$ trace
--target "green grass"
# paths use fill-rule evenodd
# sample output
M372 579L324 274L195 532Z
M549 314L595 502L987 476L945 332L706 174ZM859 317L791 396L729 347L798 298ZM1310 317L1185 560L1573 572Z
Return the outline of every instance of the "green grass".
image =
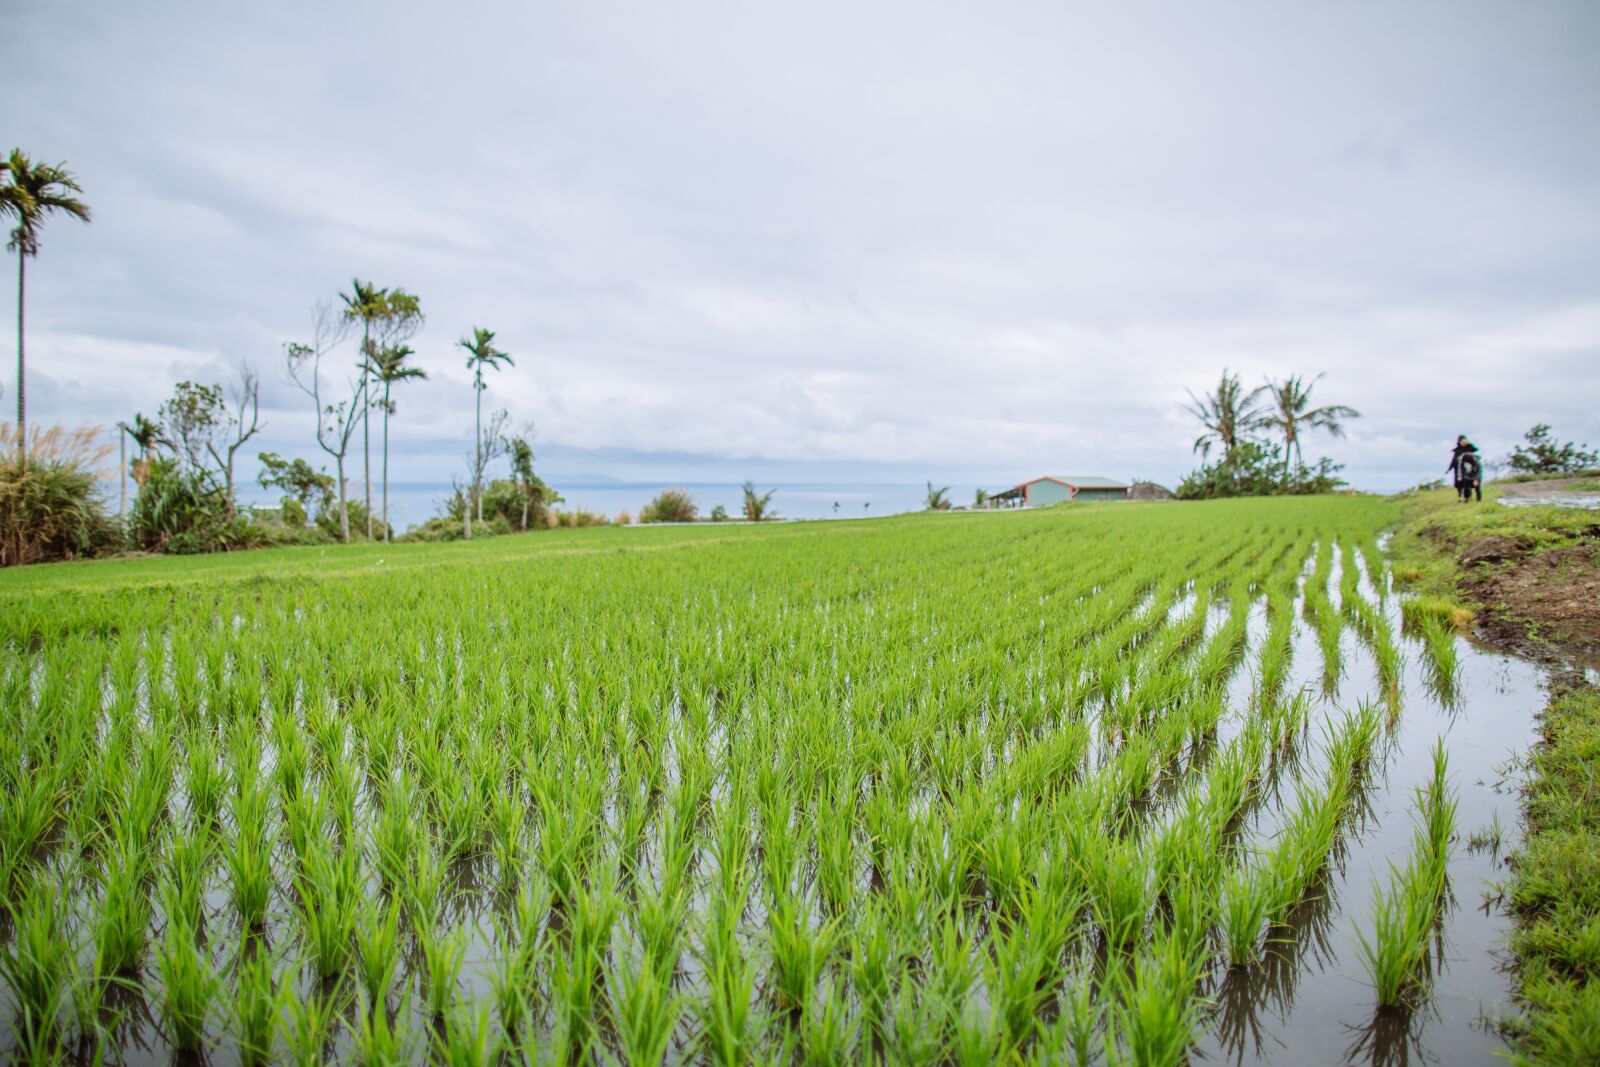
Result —
M1586 687L1561 694L1545 709L1541 722L1543 743L1533 756L1527 795L1527 835L1514 867L1513 902L1521 921L1514 939L1523 1012L1515 1022L1517 1062L1529 1064L1590 1064L1600 1061L1600 696L1600 694Z
M1495 608L1477 602L1461 587L1463 572L1456 559L1460 552L1482 537L1508 537L1523 551L1534 553L1574 545L1590 535L1595 523L1595 514L1578 509L1543 506L1504 507L1495 503L1502 491L1493 483L1485 487L1483 502L1462 505L1452 489L1407 494L1400 499L1403 519L1389 543L1393 572L1401 587L1418 598L1408 604L1407 623L1412 623L1418 614L1434 614L1460 628L1470 621L1471 614Z
M1378 742L1397 712L1401 641L1376 540L1396 509L1371 497L1119 506L728 528L590 529L450 544L279 549L222 557L104 561L0 574L0 698L15 716L0 740L2 874L26 903L12 960L32 1011L39 1042L75 1044L95 1035L62 1000L81 964L100 980L142 986L171 1052L203 1040L230 1062L436 1059L750 1062L1105 1060L1181 1063L1210 1017L1204 978L1222 966L1258 967L1272 929L1328 879L1360 784L1387 756ZM68 917L85 941L79 966L40 949ZM1372 661L1390 693L1340 693Z

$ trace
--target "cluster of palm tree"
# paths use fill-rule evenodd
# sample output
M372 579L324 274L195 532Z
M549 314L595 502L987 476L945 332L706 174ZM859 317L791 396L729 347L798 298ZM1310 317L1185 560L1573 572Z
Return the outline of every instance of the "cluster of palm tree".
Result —
M310 398L317 416L317 443L335 463L341 539L349 541L349 506L346 495L345 461L358 429L361 435L367 536L380 531L386 539L393 535L388 519L389 423L397 409L392 390L402 382L425 379L428 375L410 362L416 351L407 343L419 332L425 320L418 296L402 288L385 288L355 277L348 291L340 294L341 309L323 302L314 308L311 341L286 344L285 357L289 376ZM470 499L464 517L466 537L471 538L473 515L482 523L483 474L488 463L498 452L498 431L488 447L482 425L482 394L486 389L485 372L513 364L509 355L494 346L494 331L476 327L456 344L465 350L477 397ZM359 326L357 377L349 385L349 394L336 400L328 395L330 386L323 381L322 362ZM381 413L380 508L373 509L370 463L370 413L374 408Z
M1238 375L1224 370L1216 391L1198 398L1191 391L1186 409L1201 421L1204 430L1195 441L1192 449L1208 459L1213 447L1221 446L1223 462L1231 461L1243 443L1261 431L1283 436L1283 480L1290 481L1293 463L1304 466L1302 439L1308 431L1323 430L1340 439L1345 435L1344 421L1361 416L1353 407L1338 404L1312 407L1311 390L1325 375L1319 374L1308 380L1294 374L1281 381L1269 381L1246 392Z
M87 205L73 195L83 191L64 164L53 165L36 163L18 148L0 162L0 217L9 217L13 222L6 248L18 254L17 370L17 437L19 466L25 466L27 461L25 323L26 261L37 256L40 248L39 234L43 224L51 215L62 213L88 223L92 215Z

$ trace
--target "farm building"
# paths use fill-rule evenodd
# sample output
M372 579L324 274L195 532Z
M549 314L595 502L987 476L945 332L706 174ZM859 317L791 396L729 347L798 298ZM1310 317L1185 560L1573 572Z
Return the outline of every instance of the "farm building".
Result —
M1071 501L1090 502L1128 499L1130 486L1126 483L1099 476L1043 476L1020 484L990 498L996 506L1044 506Z

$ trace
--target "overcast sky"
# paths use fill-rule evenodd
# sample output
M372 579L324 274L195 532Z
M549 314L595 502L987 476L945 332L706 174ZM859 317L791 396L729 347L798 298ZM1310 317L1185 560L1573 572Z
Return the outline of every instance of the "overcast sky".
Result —
M282 342L306 336L313 301L334 298L355 276L420 294L428 325L414 344L432 380L402 387L393 428L396 478L443 481L465 469L473 396L457 340L473 326L492 327L517 366L494 376L485 402L535 424L541 465L550 476L994 482L1065 472L1175 480L1195 463L1185 390L1207 391L1227 366L1246 379L1325 372L1314 399L1361 409L1347 440L1315 439L1358 486L1388 490L1440 475L1458 431L1499 455L1534 421L1600 445L1600 3L928 3L130 3L0 0L1 138L78 174L95 222L52 221L28 276L30 419L108 424L157 407L179 378L225 382L246 362L266 379L264 448L316 458L308 403L281 380ZM14 370L4 371L4 404L15 405ZM14 284L0 312L14 322Z

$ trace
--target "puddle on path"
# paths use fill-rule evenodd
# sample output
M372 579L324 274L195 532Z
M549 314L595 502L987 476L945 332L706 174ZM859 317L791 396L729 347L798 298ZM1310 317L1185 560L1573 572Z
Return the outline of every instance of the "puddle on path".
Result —
M1501 505L1511 507L1552 506L1592 510L1600 510L1600 494L1592 493L1559 493L1559 494L1519 496L1502 496L1496 501Z

